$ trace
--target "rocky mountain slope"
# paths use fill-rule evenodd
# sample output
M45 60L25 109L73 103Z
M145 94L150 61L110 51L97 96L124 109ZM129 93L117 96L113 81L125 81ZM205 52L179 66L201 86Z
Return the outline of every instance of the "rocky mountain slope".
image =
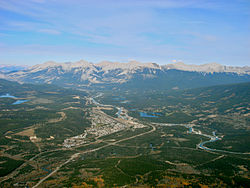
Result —
M3 64L1 65L0 66L0 72L7 72L18 71L23 70L27 68L28 68L28 66L24 66L14 65Z
M187 65L181 62L177 62L179 63L165 65L164 67L170 69L174 69L186 71L207 72L206 73L220 72L224 72L242 74L250 74L250 67L246 66L242 67L224 66L217 63L213 63L200 65Z
M173 64L163 65L161 66L155 63L142 63L135 61L124 63L104 61L96 64L82 60L81 61L75 62L59 63L51 61L46 63L33 66L25 70L21 70L16 72L5 73L1 75L1 77L21 82L42 83L57 84L66 87L82 87L110 85L116 87L120 86L127 87L138 87L142 86L151 88L151 87L155 88L160 87L164 89L179 88L188 88L220 84L244 82L250 81L250 67L229 67L214 63L201 65L187 65L181 62Z

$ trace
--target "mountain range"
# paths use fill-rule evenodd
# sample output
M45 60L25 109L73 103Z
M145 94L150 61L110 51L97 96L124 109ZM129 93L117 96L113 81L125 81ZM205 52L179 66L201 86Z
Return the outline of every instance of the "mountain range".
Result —
M18 65L14 65L2 64L4 65L0 65L0 72L10 72L23 70L28 68L28 66Z
M155 63L142 63L135 61L131 61L127 63L104 61L96 64L83 60L76 62L59 63L51 61L33 66L26 69L12 72L4 72L0 74L0 78L4 78L21 82L36 83L42 83L55 84L67 87L87 88L94 87L105 88L109 87L116 88L118 87L123 88L133 88L156 89L180 89L191 88L221 84L237 83L250 81L250 67L247 66L243 67L239 67L225 66L215 63L199 65L187 65L181 62L164 65L159 65Z

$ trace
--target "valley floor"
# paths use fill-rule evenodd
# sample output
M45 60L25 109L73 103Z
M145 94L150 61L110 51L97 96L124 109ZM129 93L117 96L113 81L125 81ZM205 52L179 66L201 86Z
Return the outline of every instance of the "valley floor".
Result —
M31 140L37 148L37 154L26 160L9 174L0 179L2 187L10 187L13 185L17 187L27 186L32 187L56 187L73 186L78 187L95 186L104 187L121 186L125 187L146 185L157 186L164 186L183 187L188 185L193 186L233 186L238 184L243 185L249 177L248 167L250 154L243 152L235 152L211 148L205 145L223 139L210 130L205 133L201 131L199 126L191 124L157 123L139 120L129 115L127 109L111 105L105 105L95 101L93 98L87 96L86 101L88 108L89 118L92 124L82 134L64 139L63 143L59 144L57 148L44 150L44 144L35 133L33 129L39 128L41 125L34 125L26 128L20 132L14 134L12 129L5 137L13 137L13 135L25 135L30 136ZM48 120L47 123L56 123L67 120L67 110L56 113L60 116ZM104 110L119 110L114 116L106 114ZM15 155L10 156L3 152L2 155L13 159ZM238 181L226 179L228 177L237 177ZM54 137L50 135L48 141L53 142ZM74 108L84 110L80 108L72 107L70 109ZM14 160L21 160L18 157ZM233 167L231 170L228 164Z

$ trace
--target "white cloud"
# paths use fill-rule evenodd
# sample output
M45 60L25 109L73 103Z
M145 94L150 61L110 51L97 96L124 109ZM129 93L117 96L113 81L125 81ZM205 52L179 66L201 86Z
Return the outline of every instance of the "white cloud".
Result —
M38 32L49 34L57 35L61 34L61 32L57 30L51 29L39 29Z
M213 0L69 0L25 0L21 1L13 0L0 1L0 11L3 9L19 14L28 19L18 19L12 18L0 19L0 27L14 32L23 31L46 33L60 37L62 33L67 37L68 41L77 39L77 45L64 47L47 47L51 50L46 51L46 47L39 47L35 49L27 47L32 53L40 53L39 49L45 54L61 53L63 54L70 53L77 54L86 53L94 55L94 53L103 57L111 56L112 52L115 58L119 56L125 58L157 57L161 58L168 57L170 62L174 58L181 58L185 60L197 55L207 57L205 53L216 55L213 47L229 49L227 51L234 51L235 46L229 44L225 47L221 43L221 36L227 39L228 36L222 36L222 29L219 31L218 27L212 27L217 18L208 22L201 17L198 17L174 14L180 10L189 11L190 7L192 11L198 9L202 13L201 9L208 9L203 12L214 11L211 13L217 13L221 11L232 11L227 9L229 3L232 8L232 1L226 0L219 1ZM93 48L87 44L100 45L106 45L105 47L99 48ZM16 47L17 51L23 48ZM159 14L159 12L164 12L164 14ZM78 44L82 42L82 47Z

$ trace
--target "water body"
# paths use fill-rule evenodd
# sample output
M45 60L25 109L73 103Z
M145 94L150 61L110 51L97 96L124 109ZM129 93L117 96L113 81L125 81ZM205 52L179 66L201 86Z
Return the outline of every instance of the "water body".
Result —
M204 146L204 144L205 144L217 141L217 140L221 140L217 137L213 138L212 137L209 141L205 141L199 144L199 147L205 150L210 151L216 151L216 149L212 149Z
M118 118L122 117L121 116L122 109L118 107L117 106L118 111L117 114Z
M123 104L130 103L132 103L130 101L126 100L124 101L119 102Z
M203 134L199 134L205 136L209 138L210 138L210 140L202 142L198 145L199 148L209 151L220 151L218 150L209 148L204 146L205 144L213 142L220 140L222 140L217 136L216 135L215 131L212 132L213 136Z
M198 145L199 148L209 151L216 151L216 149L212 149L204 146L206 144L212 142L214 142L221 139L217 137L215 133L215 131L212 132L213 136L208 135L200 133L199 134L200 135L202 135L206 137L210 138L210 140L202 142ZM194 132L192 127L188 125L183 125L190 130L187 131L189 132L187 133L191 133L189 134L193 133L197 134L198 133Z
M187 131L189 132L187 133L191 133L189 134L193 133L193 128L192 127L188 125L183 125L190 130Z
M125 116L121 115L122 111L122 108L120 107L116 107L118 111L117 113L116 113L118 118L125 119L127 119Z
M128 111L136 111L136 109L131 109Z
M160 116L162 116L162 114L157 112L147 112L149 113L143 112L139 112L141 118L142 117L156 117L156 118Z
M14 96L9 94L8 92L7 94L3 95L0 96L0 98L11 98L16 99L18 98ZM27 100L18 100L13 103L11 104L14 105L21 104L29 101Z
M12 104L12 105L16 105L21 104L29 101L27 100L18 100L13 103Z
M216 137L216 133L217 132L213 131L213 136Z
M189 127L189 133L192 133L193 132L193 128L191 127Z
M4 95L1 95L0 98L18 98L14 96L13 96L8 93Z
M125 111L123 113L124 108L123 110L123 107L116 107L116 108L118 111L116 114L118 118L128 120L128 116L129 117Z
M52 171L46 168L42 167L40 168L48 173L52 172Z
M149 114L145 112L139 112L141 118L142 117L159 117L153 114L154 113Z

